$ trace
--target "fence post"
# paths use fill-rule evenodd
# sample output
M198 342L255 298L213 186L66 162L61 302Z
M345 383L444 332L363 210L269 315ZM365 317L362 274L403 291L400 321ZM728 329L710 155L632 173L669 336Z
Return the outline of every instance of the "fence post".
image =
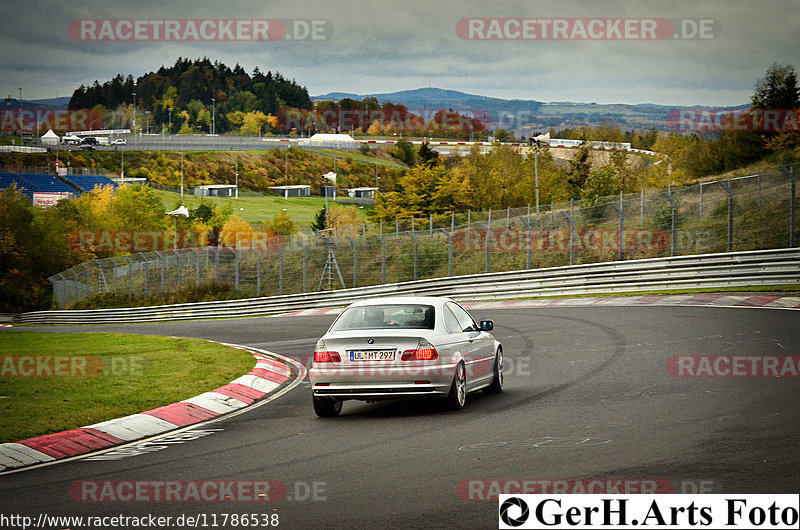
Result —
M796 221L795 223L796 203L795 195L796 189L796 180L793 171L793 166L783 166L779 166L784 173L790 180L790 233L789 246L794 248L795 244Z
M525 225L526 229L526 269L531 269L532 262L531 241L531 230L532 226L529 218L524 218L523 216L522 220Z
M261 284L261 258L260 253L256 252L256 285L257 289L256 290L256 297L260 296Z
M279 250L279 295L283 295L284 289L283 290L284 280L284 255L283 246Z
M567 219L570 225L570 265L574 265L575 259L575 247L574 242L575 230L575 226L573 218L565 211L561 211L562 215Z
M182 270L183 266L180 253L174 248L173 253L176 259L177 272L177 276L178 285L181 286L182 284Z
M371 237L378 239L381 243L381 248L382 256L381 258L382 284L386 284L386 251L385 240L381 233L381 235L372 235Z
M703 211L703 182L700 182L699 193L699 213L698 217L702 219Z
M492 209L489 209L488 214L487 228L486 235L486 241L485 264L485 272L488 273L491 271L490 261L491 241L491 233L492 213Z
M411 238L413 242L414 252L413 254L414 258L414 281L418 280L418 241L416 236L413 231L405 233Z
M85 283L86 289L85 287L86 294L85 298L91 297L91 272L87 262L84 262L82 265L85 270Z
M349 236L345 236L351 244L353 252L353 283L352 287L357 287L357 278L358 256L357 245L353 238Z
M610 203L611 207L615 209L618 213L619 221L618 237L619 239L618 244L619 248L618 255L618 260L622 261L624 258L624 233L623 235L624 223L623 204L622 191L620 197L620 205L618 206L612 202Z
M200 266L199 249L194 249L195 260L195 264L196 288L199 288L200 282ZM207 257L208 253L208 250L207 247L204 251Z
M144 296L146 297L148 296L149 284L149 259L145 258L144 263Z
M133 295L133 285L134 281L133 276L133 265L131 257L129 255L125 255L127 256L124 256L128 263L129 269L129 295L132 299Z
M429 236L432 236L433 234L433 213L429 214Z
M447 237L448 241L448 276L451 277L453 276L453 253L452 234L447 232L444 228L439 228L436 230L443 233Z
M719 183L728 194L728 243L727 247L729 252L733 252L733 221L734 199L733 191L730 182L718 181Z
M239 291L239 281L240 263L240 259L239 252L235 248L231 248L234 255L235 275L235 291Z
M667 199L670 203L672 207L671 234L671 256L675 256L676 252L677 226L677 213L678 205L670 193L666 192L661 192Z
M219 265L219 257L220 247L216 247L215 249L214 256L214 283L216 284L218 283Z

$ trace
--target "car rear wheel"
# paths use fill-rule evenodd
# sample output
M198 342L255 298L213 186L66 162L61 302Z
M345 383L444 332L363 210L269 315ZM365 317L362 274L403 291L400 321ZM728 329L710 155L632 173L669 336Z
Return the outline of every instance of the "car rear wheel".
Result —
M464 407L466 396L466 374L465 367L463 362L459 362L456 369L450 391L446 399L446 404L449 409L454 410L459 410Z
M504 361L502 348L498 348L495 359L494 368L494 376L492 382L488 387L484 389L484 392L488 394L502 392L504 382L503 375Z
M343 401L331 398L323 398L313 397L313 405L315 413L320 417L335 417L340 414L342 407L342 402Z

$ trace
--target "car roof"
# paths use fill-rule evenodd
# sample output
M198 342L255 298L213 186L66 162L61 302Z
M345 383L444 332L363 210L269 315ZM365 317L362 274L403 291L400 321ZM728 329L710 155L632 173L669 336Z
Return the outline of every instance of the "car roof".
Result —
M348 307L354 307L380 305L405 304L412 304L431 305L437 307L443 306L446 302L452 302L452 299L445 297L417 296L396 296L392 297L388 297L372 298L359 301L352 304Z

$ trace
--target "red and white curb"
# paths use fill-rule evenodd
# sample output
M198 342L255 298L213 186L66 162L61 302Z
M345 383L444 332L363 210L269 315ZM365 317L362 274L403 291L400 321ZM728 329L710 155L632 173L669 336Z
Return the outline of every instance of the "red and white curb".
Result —
M745 295L701 294L665 295L652 295L613 297L549 298L478 302L463 302L463 306L468 309L500 309L557 307L618 306L700 306L746 308L789 309L800 309L800 297L775 295ZM330 315L339 315L344 308L322 308L296 311L275 316L284 317Z
M470 309L500 309L554 307L627 306L702 306L736 308L798 309L800 309L800 297L771 295L683 294L685 295L650 295L623 297L550 298L519 300L465 303L464 306Z
M182 401L140 413L62 432L30 438L13 443L0 443L0 473L19 468L78 456L130 442L158 435L184 427L211 420L236 411L241 411L282 388L295 374L294 382L298 383L305 377L305 369L300 363L280 355L233 344L220 343L225 345L250 352L256 359L256 366L248 373L219 388Z

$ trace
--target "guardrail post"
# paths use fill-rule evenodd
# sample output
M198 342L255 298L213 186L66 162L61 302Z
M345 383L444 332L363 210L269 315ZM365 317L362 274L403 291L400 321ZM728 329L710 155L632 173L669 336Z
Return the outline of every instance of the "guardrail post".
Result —
M784 173L790 180L790 232L789 247L795 247L795 238L796 226L795 222L796 204L795 194L796 190L796 180L793 171L793 166L783 166L779 166Z
M371 237L378 239L381 243L381 280L382 284L386 284L386 251L385 240L381 233L381 235L372 235Z
M352 247L353 253L353 288L357 287L357 278L358 256L357 245L353 238L349 236L345 236L350 242Z
M438 228L437 230L444 234L448 240L448 276L453 277L453 253L452 234L448 232L442 228Z
M733 252L733 221L734 201L734 197L732 188L730 184L723 181L718 181L718 182L728 194L728 245L727 243L728 252Z
M670 203L672 207L671 234L671 256L675 256L676 252L677 232L677 215L678 205L670 193L666 192L661 192L667 199Z
M562 215L567 219L570 225L570 265L574 265L575 259L575 247L574 243L575 231L575 224L573 219L570 214L565 211L561 211Z

